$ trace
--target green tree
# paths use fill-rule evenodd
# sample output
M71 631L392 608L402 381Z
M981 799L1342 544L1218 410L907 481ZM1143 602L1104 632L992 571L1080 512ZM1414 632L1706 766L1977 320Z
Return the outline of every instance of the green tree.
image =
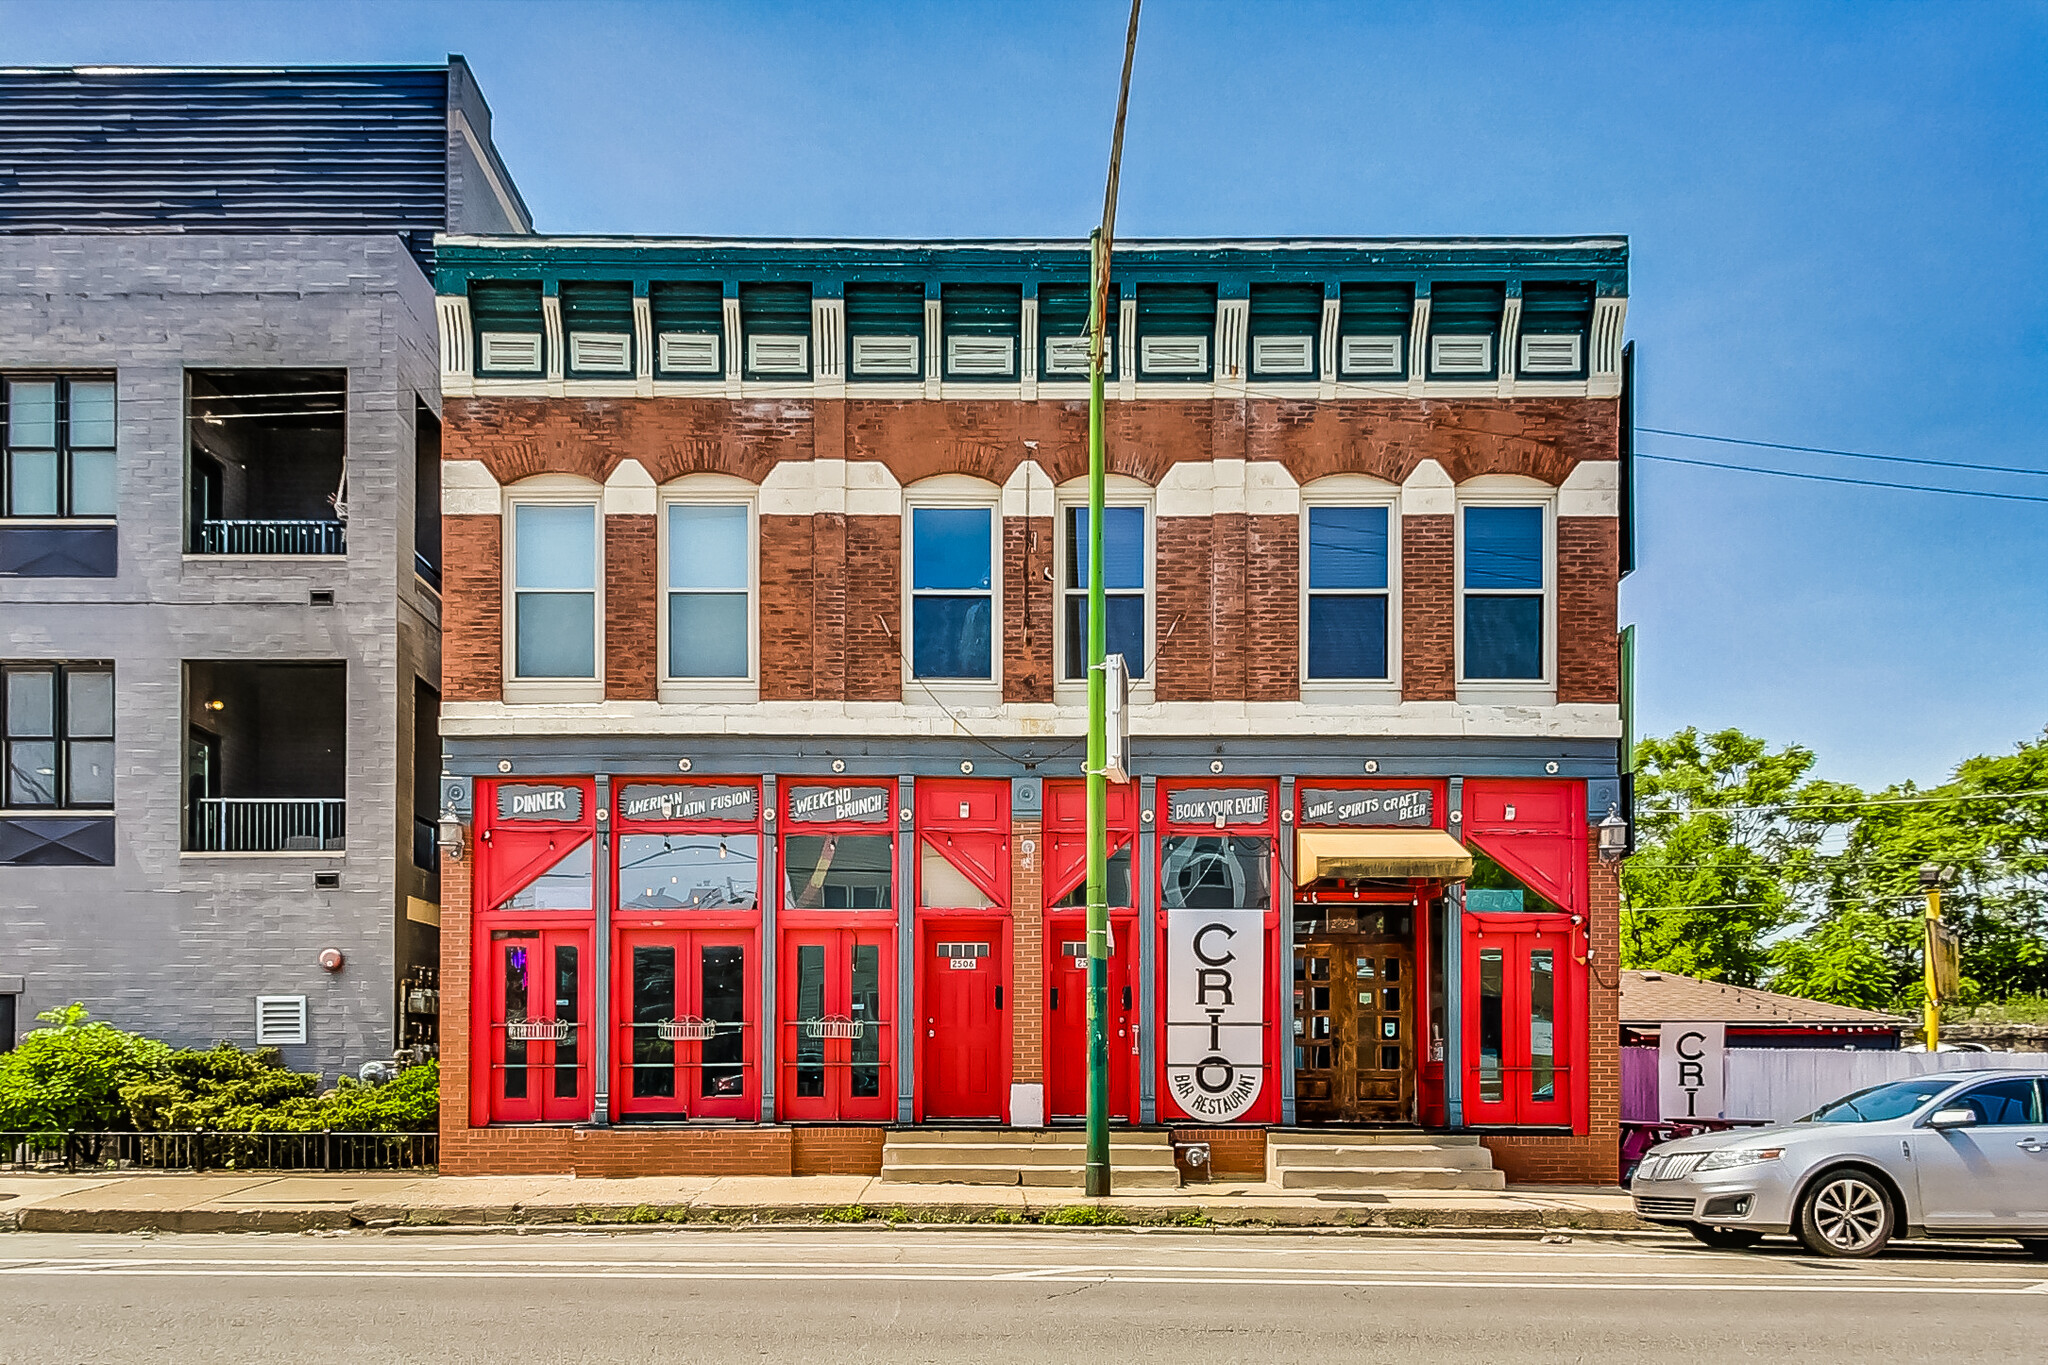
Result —
M122 1088L159 1077L171 1050L163 1043L124 1031L104 1021L91 1021L82 1003L37 1015L46 1026L30 1031L13 1051L0 1056L0 1130L35 1131L106 1128L126 1123L127 1111L120 1094Z
M1635 750L1637 851L1623 866L1622 956L1626 967L1659 969L1742 985L1759 985L1771 966L1771 939L1799 921L1798 901L1816 882L1822 842L1843 823L1861 794L1851 786L1810 778L1816 755L1801 745L1774 750L1762 739L1729 728L1706 735L1689 726L1667 737L1642 739Z

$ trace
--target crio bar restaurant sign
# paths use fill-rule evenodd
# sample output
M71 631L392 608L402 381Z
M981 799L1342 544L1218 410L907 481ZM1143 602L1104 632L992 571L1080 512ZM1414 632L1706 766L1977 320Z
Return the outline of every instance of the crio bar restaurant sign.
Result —
M836 822L885 823L888 818L888 793L886 788L862 786L796 786L791 789L790 816L793 821L808 823Z
M500 784L497 789L497 815L500 820L529 820L568 823L580 820L583 812L583 792L580 786L549 784Z
M629 784L622 787L620 797L620 814L623 819L648 821L709 820L753 821L759 800L755 788L735 785Z
M1263 789L1191 788L1168 790L1169 820L1175 824L1214 824L1219 816L1226 825L1263 825L1268 818L1269 794Z
M1189 1117L1206 1121L1227 1121L1246 1113L1262 1092L1265 1032L1263 955L1265 914L1259 910L1167 910L1166 1079L1171 1098Z
M1433 790L1429 788L1330 789L1304 786L1301 793L1301 823L1306 826L1430 826L1433 822Z
M1665 1022L1660 1025L1659 1068L1659 1116L1665 1119L1723 1118L1725 1082L1725 1024L1721 1022L1684 1023Z

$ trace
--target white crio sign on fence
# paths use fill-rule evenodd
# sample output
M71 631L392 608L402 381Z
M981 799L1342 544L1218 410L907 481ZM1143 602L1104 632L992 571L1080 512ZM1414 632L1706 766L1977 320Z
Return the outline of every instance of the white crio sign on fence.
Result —
M1660 1029L1659 1082L1660 1113L1666 1118L1717 1119L1725 1117L1724 1096L1725 1076L1725 1023L1668 1023Z

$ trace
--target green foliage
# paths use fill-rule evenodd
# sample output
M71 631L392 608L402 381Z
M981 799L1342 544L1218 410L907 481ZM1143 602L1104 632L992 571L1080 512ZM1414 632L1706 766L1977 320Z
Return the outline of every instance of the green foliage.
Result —
M432 1128L438 1111L438 1069L434 1063L409 1069L387 1084L367 1087L343 1077L334 1090L319 1095L320 1076L289 1071L274 1048L245 1052L224 1042L211 1049L171 1052L159 1078L131 1084L120 1093L138 1130L291 1131L412 1131Z
M1091 1205L1063 1205L1047 1211L1039 1221L1045 1224L1063 1226L1126 1226L1129 1220L1122 1212L1114 1208Z
M1881 1011L1896 1003L1896 954L1888 951L1887 925L1881 916L1865 910L1845 908L1820 918L1808 933L1776 943L1771 950L1772 970L1771 989L1810 999Z
M165 1044L123 1030L103 1021L91 1021L82 1003L38 1015L45 1027L29 1031L13 1051L0 1056L0 1130L50 1131L123 1127L128 1115L120 1093L124 1087L159 1076L171 1051Z

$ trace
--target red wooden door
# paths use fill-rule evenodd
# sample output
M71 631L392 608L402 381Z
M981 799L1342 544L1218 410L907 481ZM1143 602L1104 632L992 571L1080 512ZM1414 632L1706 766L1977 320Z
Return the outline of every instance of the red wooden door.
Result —
M1048 1115L1057 1119L1086 1117L1088 1066L1086 914L1054 914L1048 916L1046 932L1046 1064ZM1136 916L1113 915L1108 971L1110 1112L1114 1118L1136 1121L1134 1100L1139 1062L1135 978L1129 962L1136 948Z
M925 924L924 975L923 1112L926 1119L1000 1119L1003 1115L1007 1078L1002 1067L1005 983L1009 973L1001 921L948 918Z
M758 1118L755 1035L756 991L752 974L753 934L744 930L680 930L665 927L621 930L615 955L616 1105L619 1113L746 1119Z
M1470 1125L1572 1125L1575 1073L1583 1064L1583 1033L1569 917L1561 915L1469 915L1467 919L1465 1116Z
M588 931L549 929L497 929L489 932L487 963L489 1000L490 1119L495 1122L576 1122L590 1118L592 1095L587 1016L591 973Z
M895 1005L893 931L880 928L792 928L783 933L781 957L782 1041L779 1105L783 1118L804 1121L892 1121L897 1117L894 1014Z

